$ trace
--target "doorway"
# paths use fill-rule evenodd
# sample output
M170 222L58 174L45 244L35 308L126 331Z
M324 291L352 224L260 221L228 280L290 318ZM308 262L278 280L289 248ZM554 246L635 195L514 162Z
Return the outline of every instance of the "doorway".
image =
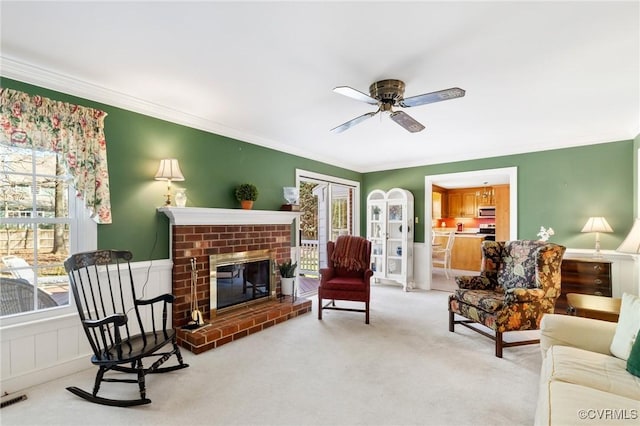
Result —
M339 235L359 235L360 186L358 182L312 172L296 169L296 184L300 193L300 209L302 213L301 219L298 224L298 230L300 249L300 265L298 269L300 288L300 295L307 294L313 289L314 279L316 290L320 269L327 266L327 259L326 246L328 241L335 241Z
M517 220L518 216L517 211L517 167L506 167L508 168L489 169L455 173L425 176L425 249L426 281L427 289L432 289L432 266L431 262L432 250L431 244L426 244L432 240L432 226L433 222L432 211L433 206L432 201L433 194L432 187L435 185L445 188L453 188L476 187L481 186L487 182L491 184L509 184L509 239L517 239L517 231L518 227Z

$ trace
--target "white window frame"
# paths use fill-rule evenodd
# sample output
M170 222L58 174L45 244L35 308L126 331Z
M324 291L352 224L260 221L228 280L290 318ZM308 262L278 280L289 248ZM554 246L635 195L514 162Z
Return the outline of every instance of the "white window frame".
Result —
M76 196L76 190L70 185L68 185L69 225L69 249L71 253L93 250L97 249L97 224L90 216L88 209L86 209L83 200ZM69 287L69 304L62 306L51 308L31 311L0 317L0 329L9 326L18 325L36 321L42 321L77 314L72 294Z

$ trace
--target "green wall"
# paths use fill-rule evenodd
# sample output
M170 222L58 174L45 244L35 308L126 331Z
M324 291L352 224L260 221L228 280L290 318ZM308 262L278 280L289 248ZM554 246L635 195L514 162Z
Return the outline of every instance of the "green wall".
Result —
M239 208L233 192L237 184L247 182L255 183L260 193L253 209L266 210L278 210L285 201L282 192L283 186L295 186L295 168L361 182L361 174L341 168L198 130L107 105L3 78L0 86L99 109L108 113L105 122L113 224L98 225L98 248L125 248L132 251L136 261L169 258L169 220L165 215L157 212L155 208L162 206L167 187L165 181L155 181L153 177L162 158L178 158L185 182L176 182L172 185L187 188L188 206L224 208Z
M596 238L591 234L581 234L580 230L590 216L605 216L615 233L601 235L601 249L616 249L630 229L633 219L635 192L633 180L634 172L634 141L623 141L610 143L459 162L370 173L364 175L363 190L365 194L376 188L387 190L395 186L409 189L415 196L415 215L424 218L424 186L425 176L432 175L509 167L518 167L518 238L535 239L540 226L552 227L556 233L551 240L573 248L594 248ZM416 241L424 241L424 222L416 225Z
M616 232L602 235L602 249L615 249L629 230L637 210L637 151L640 145L640 139L587 146L362 174L330 165L179 125L122 109L8 79L2 78L0 86L100 109L108 113L105 124L109 165L113 224L98 226L98 248L126 248L133 251L136 260L168 258L168 219L155 209L162 204L167 183L153 180L160 158L177 157L186 180L173 185L187 188L188 206L227 208L238 208L232 189L239 183L252 182L258 186L260 194L253 208L264 210L277 210L283 202L282 187L294 185L296 168L362 182L361 205L365 206L367 193L376 188L387 190L393 187L402 187L411 191L415 198L415 215L421 219L416 228L416 241L424 242L424 179L429 175L518 166L518 238L535 238L540 226L553 227L557 234L551 240L575 248L594 248L594 235L579 233L588 216L605 216ZM364 207L361 213L361 233L365 233Z

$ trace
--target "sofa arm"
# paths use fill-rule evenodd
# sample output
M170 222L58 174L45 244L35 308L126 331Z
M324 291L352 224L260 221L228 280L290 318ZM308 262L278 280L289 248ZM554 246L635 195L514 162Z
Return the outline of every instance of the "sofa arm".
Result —
M594 352L610 355L610 347L616 329L617 323L581 317L556 314L545 314L542 319L540 327L540 343L543 359L545 358L548 348L554 345L570 346Z

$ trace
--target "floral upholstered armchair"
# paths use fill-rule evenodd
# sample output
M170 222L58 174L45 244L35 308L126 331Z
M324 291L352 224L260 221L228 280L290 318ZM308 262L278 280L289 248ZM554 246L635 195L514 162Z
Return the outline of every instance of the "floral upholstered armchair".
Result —
M561 263L566 247L542 241L517 240L504 242L484 241L482 247L483 255L480 276L456 276L458 288L449 298L449 331L454 332L454 324L460 324L495 340L495 356L501 358L503 347L537 343L539 339L510 342L503 342L503 332L539 329L540 322L544 313L553 313L556 300L560 294L561 286ZM476 327L472 323L482 324L493 331L494 335ZM456 315L465 317L457 320Z

